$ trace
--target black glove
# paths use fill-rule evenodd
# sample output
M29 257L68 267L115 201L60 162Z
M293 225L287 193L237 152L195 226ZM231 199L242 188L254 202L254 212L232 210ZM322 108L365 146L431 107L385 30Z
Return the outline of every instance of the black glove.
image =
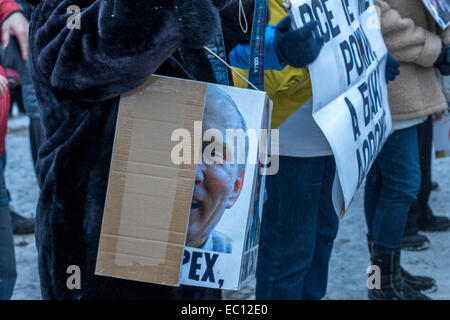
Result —
M435 63L435 65L439 70L442 75L446 75L446 76L450 75L450 46L445 46L443 43L442 48L442 50L440 55Z
M386 82L393 81L400 73L399 69L400 63L394 58L389 54L388 55L386 66Z
M217 8L214 6L211 0L204 0L200 1L196 0L175 0L177 16L182 26L182 32L185 38L183 45L194 48L201 48L210 43L216 34L220 21Z
M323 38L316 38L313 33L318 23L314 21L308 23L301 28L294 30L291 27L291 18L288 16L283 19L277 26L275 37L275 50L279 59L282 63L290 65L296 68L301 68L306 66L311 63L317 58L324 43Z

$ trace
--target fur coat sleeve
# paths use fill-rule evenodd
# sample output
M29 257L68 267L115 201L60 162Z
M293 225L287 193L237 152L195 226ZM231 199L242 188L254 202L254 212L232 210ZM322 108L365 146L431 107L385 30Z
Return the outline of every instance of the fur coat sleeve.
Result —
M31 53L38 55L32 59L37 62L34 69L41 74L39 79L46 79L47 83L60 98L69 97L73 100L94 102L101 101L117 96L138 86L151 74L184 42L189 41L202 47L214 34L218 19L214 14L212 5L195 6L193 1L186 1L177 8L172 1L100 0L48 0L42 2L34 17L34 24L40 27L31 39L33 47L38 47L40 51ZM80 29L69 25L75 12L68 12L69 6L77 6L82 10L79 17ZM193 26L192 22L198 20L200 16L205 17ZM189 28L197 30L194 34Z

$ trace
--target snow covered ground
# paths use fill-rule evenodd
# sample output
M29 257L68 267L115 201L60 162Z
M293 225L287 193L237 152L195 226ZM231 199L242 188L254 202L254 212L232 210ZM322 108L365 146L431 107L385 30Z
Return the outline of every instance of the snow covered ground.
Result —
M341 222L340 229L330 263L329 283L328 292L326 299L366 299L367 295L366 282L366 269L369 265L369 256L366 244L366 228L363 211L362 189L357 194L349 211ZM23 116L16 116L10 120L7 141L8 162L6 172L6 182L12 196L12 203L16 211L28 217L34 216L39 192L32 164L28 135L28 119ZM438 280L439 290L430 296L436 299L450 299L450 232L441 233L427 234L431 241L431 249L418 253L402 252L402 262L404 267L412 273L434 276ZM36 260L37 256L34 235L29 236L15 236L15 243L18 277L14 293L12 299L40 299L39 281ZM450 216L450 157L434 161L433 179L440 184L440 190L433 192L431 198L431 205L436 214ZM224 299L254 299L254 294L254 283L238 292L224 292Z

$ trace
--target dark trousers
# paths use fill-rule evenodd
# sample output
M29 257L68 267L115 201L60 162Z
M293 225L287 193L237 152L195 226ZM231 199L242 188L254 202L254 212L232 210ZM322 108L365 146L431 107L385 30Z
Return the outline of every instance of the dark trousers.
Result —
M335 163L333 157L299 158L281 156L279 171L275 176L266 176L267 200L264 207L260 239L260 247L257 272L256 299L270 300L279 299L321 299L326 293L328 274L328 265L334 241L338 228L338 219L332 203L332 187L335 174Z
M388 138L367 176L366 180L364 202L364 206L369 235L373 237L374 245L380 249L392 250L400 248L409 209L412 203L417 196L420 185L420 172L418 155L417 136L417 125L409 128L396 131Z
M16 279L16 268L13 235L11 220L9 212L8 198L6 190L4 175L4 171L2 163L3 161L1 156L0 159L0 300L7 300L11 297Z
M418 232L417 223L420 218L427 214L428 208L428 203L431 191L431 187L432 183L431 178L432 146L433 136L433 123L432 116L429 116L427 120L418 126L418 143L420 163L421 181L420 189L416 200L414 200L409 211L407 223L405 229L405 235L410 235Z

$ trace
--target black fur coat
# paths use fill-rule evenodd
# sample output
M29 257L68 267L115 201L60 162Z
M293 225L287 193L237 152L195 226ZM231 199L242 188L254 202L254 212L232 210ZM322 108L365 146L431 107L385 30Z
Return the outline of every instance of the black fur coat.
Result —
M152 74L157 74L215 82L215 78L203 51L195 47L210 39L216 29L211 25L219 21L218 16L203 16L207 11L195 8L195 0L178 1L179 6L175 7L172 0L46 0L29 2L36 4L30 28L30 48L33 80L36 87L46 139L39 151L38 171L41 193L37 209L36 233L42 294L44 299L193 299L220 298L220 291L190 287L173 288L103 277L94 275L103 212L120 94L124 93L140 85ZM239 26L237 0L213 0L214 5L220 12L228 51L239 42L249 41L249 34L243 34ZM69 265L78 265L81 269L81 290L68 290L66 283L68 276L66 272ZM81 6L81 29L69 29L66 24L70 14L66 9L71 5ZM250 27L253 11L253 0L244 1Z

